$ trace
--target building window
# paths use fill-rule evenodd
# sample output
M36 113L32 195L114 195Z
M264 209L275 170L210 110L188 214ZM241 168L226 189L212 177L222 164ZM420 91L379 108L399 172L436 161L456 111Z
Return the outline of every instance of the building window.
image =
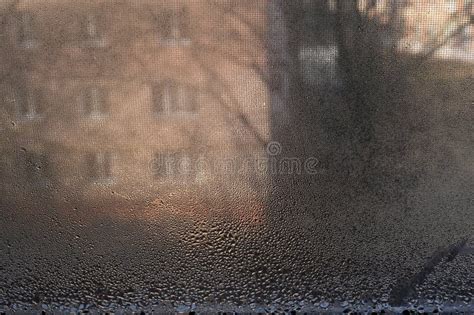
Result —
M82 32L83 38L87 46L94 47L105 47L106 45L105 34L104 36L102 25L99 16L92 14L88 14L84 17L83 24L83 28Z
M172 153L156 153L152 165L153 176L157 179L191 179L195 177L196 173L196 161L192 159L190 155L185 152L176 152Z
M37 40L35 30L35 20L34 15L30 12L21 12L18 19L17 39L20 46L26 48L35 48L37 45Z
M157 18L157 24L160 42L164 44L190 44L189 31L189 15L187 9L184 7L178 10L166 10L160 14Z
M324 46L304 47L300 49L299 55L301 66L301 72L303 79L307 84L319 86L337 85L339 82L337 71L337 64L338 50L335 45L326 45Z
M93 118L98 118L106 116L108 113L107 93L102 87L96 86L88 86L82 90L82 103L83 111L85 115Z
M16 114L20 119L31 120L38 119L42 117L42 93L38 90L27 88L21 88L16 90L13 97L15 110Z
M108 152L98 152L92 153L87 154L86 159L86 168L88 172L90 180L95 181L109 181L113 179L113 175L112 171L113 165L113 157L112 153Z
M456 12L458 8L458 4L457 1L459 0L446 0L445 4L446 6L447 11L452 14Z
M337 8L336 4L336 0L327 0L327 4L330 12L334 13L335 11L336 13Z
M195 90L190 87L189 86L170 81L166 81L154 86L152 91L153 105L155 113L160 114L185 113L195 113L197 109L196 102L196 95Z

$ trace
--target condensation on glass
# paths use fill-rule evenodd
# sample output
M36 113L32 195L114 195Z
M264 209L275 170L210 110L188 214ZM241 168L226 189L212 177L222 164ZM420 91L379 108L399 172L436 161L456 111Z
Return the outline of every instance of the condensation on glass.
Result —
M397 311L423 308L430 311L473 311L473 169L472 122L474 50L473 1L305 0L137 0L111 1L4 0L0 5L0 234L0 312L29 311L173 312L210 311L256 312Z

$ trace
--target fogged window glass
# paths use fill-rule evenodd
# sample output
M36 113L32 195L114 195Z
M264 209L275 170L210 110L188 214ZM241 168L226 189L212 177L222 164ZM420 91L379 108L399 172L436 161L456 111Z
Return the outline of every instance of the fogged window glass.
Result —
M469 0L430 1L356 0L1 0L0 10L0 313L176 313L343 313L474 312L474 202L473 76L474 72L474 2Z

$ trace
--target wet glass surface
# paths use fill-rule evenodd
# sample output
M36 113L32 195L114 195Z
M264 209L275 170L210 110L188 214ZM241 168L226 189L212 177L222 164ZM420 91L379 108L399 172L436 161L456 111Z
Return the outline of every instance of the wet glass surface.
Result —
M473 1L238 0L114 1L3 0L0 6L0 312L24 311L69 312L281 312L406 311L473 311L474 281L474 178L473 99L474 50Z

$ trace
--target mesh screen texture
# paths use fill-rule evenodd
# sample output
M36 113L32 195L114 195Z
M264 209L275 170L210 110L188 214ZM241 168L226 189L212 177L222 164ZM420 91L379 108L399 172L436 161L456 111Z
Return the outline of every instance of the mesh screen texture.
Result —
M473 136L474 4L469 0L120 0L2 0L0 10L0 312L183 313L244 312L248 313L435 312L473 312L474 148Z

